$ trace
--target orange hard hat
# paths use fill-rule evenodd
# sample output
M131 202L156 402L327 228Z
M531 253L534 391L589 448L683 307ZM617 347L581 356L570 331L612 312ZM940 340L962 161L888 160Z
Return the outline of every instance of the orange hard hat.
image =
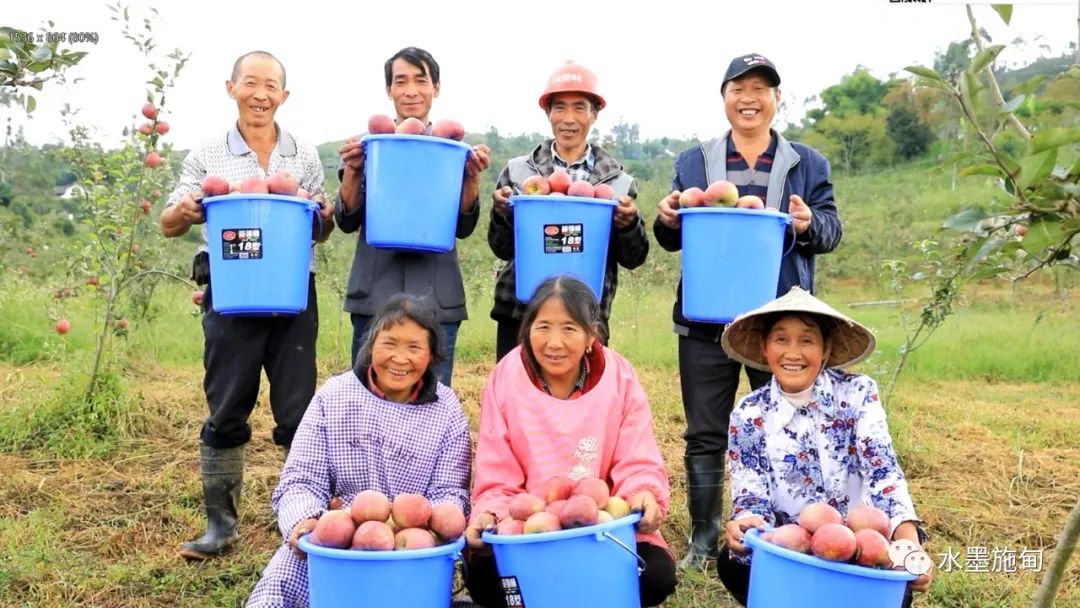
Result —
M555 70L548 79L546 87L539 99L539 106L547 112L550 98L553 94L574 92L584 94L595 98L599 109L603 109L606 105L606 100L596 91L597 77L593 72L586 67L568 60L564 65Z

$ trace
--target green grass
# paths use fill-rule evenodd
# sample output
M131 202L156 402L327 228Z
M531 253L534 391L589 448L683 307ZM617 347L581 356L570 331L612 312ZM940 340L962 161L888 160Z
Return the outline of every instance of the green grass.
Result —
M268 505L282 458L271 444L266 382L252 420L255 436L249 446L240 543L227 557L205 564L185 564L172 556L175 545L201 532L202 521L196 442L206 407L201 385L203 344L199 313L190 302L190 287L163 283L154 296L151 319L133 318L129 337L115 340L123 362L109 394L119 397L95 409L78 405L100 304L74 279L80 297L56 301L50 294L67 283L51 272L60 262L58 247L36 259L0 260L0 270L7 270L0 310L0 476L0 606L241 606L279 541ZM994 281L967 287L945 325L911 357L887 406L890 426L920 513L932 533L931 554L975 546L1046 547L1047 560L1064 516L1080 492L1080 372L1074 362L1080 346L1072 297L1076 273L1063 273L1006 286ZM906 167L889 174L837 178L836 189L846 234L839 250L818 260L819 294L834 306L874 329L878 352L859 368L885 383L904 337L898 304L860 304L896 298L877 285L883 259L913 257L907 241L927 237L944 217L971 202L1001 198L992 185L971 178L953 193L947 176L931 176L921 167ZM679 255L665 253L654 243L648 262L636 271L622 273L612 321L612 345L634 364L651 400L657 436L673 483L672 506L662 531L680 555L687 525L681 460L684 428L671 310L679 269ZM486 216L472 237L459 243L471 315L460 331L454 386L475 424L480 392L494 358L495 326L489 317L496 262L486 246ZM319 250L320 378L347 367L352 325L340 305L356 236L338 233ZM1034 574L941 573L930 594L915 605L938 608L1027 606L1039 580ZM714 574L685 573L676 595L664 606L732 608ZM182 271L194 248L188 241L161 243L162 265ZM1080 606L1080 569L1075 560L1056 606ZM651 223L656 200L667 190L663 177L642 185L642 207ZM918 286L908 287L903 311L917 317ZM51 328L61 315L73 321L72 332L58 337Z

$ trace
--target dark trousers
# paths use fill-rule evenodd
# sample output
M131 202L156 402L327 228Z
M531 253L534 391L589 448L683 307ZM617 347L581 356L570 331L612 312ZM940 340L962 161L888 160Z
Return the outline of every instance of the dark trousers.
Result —
M440 324L444 334L444 342L446 354L446 360L436 365L434 371L440 382L450 388L451 384L457 335L460 327L460 322ZM354 368L368 325L373 317L367 315L351 314L351 320L353 327L353 334L351 350L351 361Z
M317 378L316 365L316 342L318 330L318 312L314 275L309 276L308 308L298 315L252 317L220 315L212 310L212 291L208 286L204 295L202 324L204 333L204 388L210 413L201 430L201 443L217 449L227 449L242 445L250 441L251 431L248 419L257 401L262 369L266 371L270 386L270 405L276 425L272 433L275 444L288 447L314 393Z
M637 542L637 554L645 561L645 569L639 577L639 583L641 606L658 606L675 591L677 582L675 562L670 553L663 548L649 543ZM505 608L505 597L493 554L488 554L483 556L473 556L469 561L466 585L473 601L485 608ZM524 598L527 607L529 598Z
M724 545L716 562L718 577L722 583L734 599L746 607L750 575L750 566L731 560L729 550ZM905 592L902 608L910 608L913 600L910 586Z
M500 317L496 319L497 325L496 348L496 362L500 361L504 356L519 344L519 333L521 325L521 320L510 317ZM601 343L607 346L610 333L608 322L604 319L601 323Z
M729 358L719 343L700 340L679 336L678 345L681 390L687 426L684 436L686 443L685 456L721 455L727 452L729 419L734 406L740 371L743 365ZM772 376L771 372L757 370L747 367L746 372L752 389L756 389L768 383Z

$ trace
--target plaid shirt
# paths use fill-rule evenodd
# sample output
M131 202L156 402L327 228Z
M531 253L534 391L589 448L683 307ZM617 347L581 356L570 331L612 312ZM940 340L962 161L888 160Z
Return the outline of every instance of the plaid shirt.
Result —
M595 155L593 151L592 145L587 143L586 151L582 158L573 163L569 163L559 156L556 149L554 140L551 141L550 151L554 168L561 168L566 169L572 180L575 181L581 180L590 181L590 176L592 169L595 164Z
M512 214L504 217L492 210L488 233L489 246L497 257L507 262L498 273L491 317L497 320L504 318L522 319L526 306L516 299L514 260L514 231ZM613 230L608 251L600 313L605 322L610 318L611 306L617 290L618 265L630 270L643 264L648 254L649 243L640 211L637 220L627 229ZM566 167L574 179L583 178L593 184L612 182L624 173L622 165L601 147L589 145L584 160ZM526 161L534 174L549 176L556 167L565 166L565 162L553 155L554 139L549 139L539 145L531 152ZM511 186L515 194L521 193L521 184L511 181L508 164L501 172L495 189ZM636 181L633 181L627 194L633 198L637 196Z
M377 398L352 370L329 379L315 395L297 431L272 500L282 538L287 539L295 526L306 518L317 518L326 511L331 496L340 496L347 506L361 490L377 489L391 498L402 493L424 494L433 504L450 501L469 515L472 454L469 425L454 391L436 381L430 369L417 402L403 405ZM308 606L308 585L306 565L283 543L263 573L246 606L253 607Z

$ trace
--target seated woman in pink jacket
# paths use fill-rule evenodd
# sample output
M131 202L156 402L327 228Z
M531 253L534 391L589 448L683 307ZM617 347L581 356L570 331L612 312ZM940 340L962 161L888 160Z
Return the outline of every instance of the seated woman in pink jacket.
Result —
M647 565L639 580L642 606L657 606L676 589L675 562L658 528L668 508L670 491L667 473L653 433L649 402L628 360L602 345L598 338L599 308L589 286L571 277L550 278L538 287L522 319L520 345L505 356L493 370L483 391L472 496L474 516L466 535L472 550L467 585L474 601L487 608L504 607L503 593L493 556L480 538L480 533L508 515L508 505L514 496L525 491L543 496L542 484L555 476L597 477L606 481L613 494L624 498L642 517L637 530L637 551Z

